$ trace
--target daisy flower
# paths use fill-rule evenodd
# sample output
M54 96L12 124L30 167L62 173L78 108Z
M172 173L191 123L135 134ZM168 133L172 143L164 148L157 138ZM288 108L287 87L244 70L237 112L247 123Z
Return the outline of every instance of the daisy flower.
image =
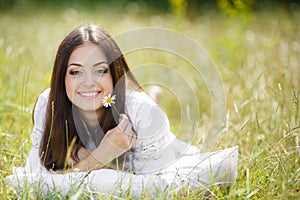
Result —
M114 99L115 101L116 99L116 95L113 95L109 94L103 98L102 102L104 107L111 107L113 103L114 105L115 103Z
M107 108L109 107L113 107L113 108L120 117L120 114L117 109L115 105L115 101L113 100L116 100L116 95L113 95L109 94L102 99L103 106Z

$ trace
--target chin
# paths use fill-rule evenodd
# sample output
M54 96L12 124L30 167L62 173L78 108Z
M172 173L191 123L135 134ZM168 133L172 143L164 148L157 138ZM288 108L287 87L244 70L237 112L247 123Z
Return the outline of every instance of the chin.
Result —
M94 111L95 112L99 110L101 108L97 107L95 108L86 108L80 109L84 111L90 112Z
M94 111L95 112L99 110L99 108L100 110L102 106L76 106L81 110L87 112L93 112Z

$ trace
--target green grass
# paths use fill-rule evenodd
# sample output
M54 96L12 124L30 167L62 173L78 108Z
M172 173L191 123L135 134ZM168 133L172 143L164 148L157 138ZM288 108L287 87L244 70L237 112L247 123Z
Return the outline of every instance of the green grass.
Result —
M184 20L171 15L158 13L154 14L128 13L124 12L116 13L111 13L109 8L99 7L88 10L78 7L74 9L47 7L34 7L32 12L25 5L0 14L0 158L0 196L5 199L14 199L13 189L5 185L5 176L11 174L12 166L23 166L31 146L30 137L32 129L31 114L36 99L40 91L48 86L56 49L64 36L78 24L92 22L102 25L112 35L131 29L148 26L160 26L176 30L193 38L206 49L216 64L223 80L227 99L226 106L226 125L216 149L239 145L238 177L236 182L229 191L214 190L213 199L298 199L300 195L300 150L299 146L300 126L300 35L299 12L290 13L280 9L267 12L263 11L233 18L216 13L208 13L192 20ZM162 52L148 50L141 52L135 52L127 56L129 65L133 67L152 62L164 64L183 70L184 75L188 75L188 64L175 56ZM208 129L211 113L211 100L204 81L198 81L197 97L202 100L199 105L201 114L196 132L200 134ZM178 128L180 108L178 102L174 104L176 97L169 91L164 91L162 103L170 118L172 127L175 132ZM29 187L22 192L22 198L31 199ZM184 195L185 199L196 199L196 192ZM65 198L54 191L48 198ZM190 138L189 134L176 133L181 139ZM165 198L179 199L183 196L172 194ZM88 198L93 192L86 191L81 197ZM187 96L187 101L194 101ZM201 140L196 144L201 145Z

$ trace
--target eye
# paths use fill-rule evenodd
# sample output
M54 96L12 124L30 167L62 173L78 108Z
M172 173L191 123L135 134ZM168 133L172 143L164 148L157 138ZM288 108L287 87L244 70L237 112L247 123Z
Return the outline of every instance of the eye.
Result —
M108 69L106 68L104 69L99 69L95 70L95 74L102 75L108 72Z
M78 70L72 70L68 73L73 76L80 75L82 74L82 72Z

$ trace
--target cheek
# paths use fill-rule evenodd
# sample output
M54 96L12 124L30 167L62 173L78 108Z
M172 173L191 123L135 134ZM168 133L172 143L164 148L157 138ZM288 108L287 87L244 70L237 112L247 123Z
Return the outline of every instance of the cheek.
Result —
M65 79L65 83L66 93L69 99L72 100L73 94L76 87L75 88L76 84L75 80L67 77Z
M113 93L113 89L114 89L113 85L113 81L111 77L110 76L109 83L108 85L110 86L108 86L111 93Z
M107 77L103 77L103 78L100 82L100 83L104 89L108 92L112 93L113 91L113 84L112 77L110 76L105 76Z

